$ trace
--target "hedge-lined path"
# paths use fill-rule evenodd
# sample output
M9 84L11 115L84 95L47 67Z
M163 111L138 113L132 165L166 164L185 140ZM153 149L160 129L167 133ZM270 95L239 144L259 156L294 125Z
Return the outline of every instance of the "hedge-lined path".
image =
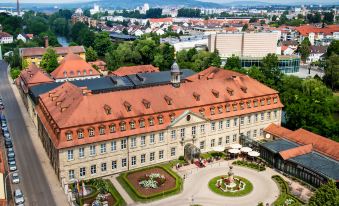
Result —
M166 206L164 205L186 206L192 204L192 197L194 204L200 204L204 206L223 206L227 205L242 206L256 206L258 202L273 203L279 195L279 189L275 182L271 178L271 176L277 173L269 168L262 172L258 172L254 170L238 166L234 166L234 174L245 178L252 182L254 188L250 194L242 197L226 197L216 194L209 190L208 183L212 178L220 175L227 174L229 165L232 161L222 161L209 165L205 168L194 168L190 167L190 169L182 168L178 171L181 176L185 175L184 185L184 189L182 193L164 199L149 203L141 204L139 205Z
M116 178L117 177L119 176L117 175L112 175L114 176L110 176L110 178L109 178L116 189L120 194L125 201L128 206L136 205L135 203L128 194L119 183Z

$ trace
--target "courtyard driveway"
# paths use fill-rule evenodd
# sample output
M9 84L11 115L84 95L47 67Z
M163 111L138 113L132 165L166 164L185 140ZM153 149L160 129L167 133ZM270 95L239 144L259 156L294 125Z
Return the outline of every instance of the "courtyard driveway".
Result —
M158 206L172 205L179 206L187 206L193 203L205 206L256 206L259 202L268 203L273 203L279 195L279 190L275 182L270 177L275 173L268 168L268 170L262 172L258 172L254 170L236 166L235 165L233 170L235 175L244 177L252 182L254 189L250 194L242 197L226 197L213 193L208 187L208 183L213 177L221 175L226 175L228 171L228 165L230 162L225 161L214 164L202 169L192 169L178 172L186 176L183 193L151 203L147 203L147 205Z

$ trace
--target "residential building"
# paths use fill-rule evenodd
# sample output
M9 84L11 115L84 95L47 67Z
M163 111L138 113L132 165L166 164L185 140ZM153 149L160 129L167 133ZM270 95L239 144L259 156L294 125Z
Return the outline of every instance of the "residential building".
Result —
M306 60L306 63L309 63L316 62L322 59L323 55L326 53L328 46L312 46L310 47L311 51L310 54Z
M43 55L46 51L48 46L48 44L46 48L41 47L25 48L20 48L19 51L20 55L22 59L27 61L28 65L32 63L37 64L35 65L39 66ZM83 46L71 46L67 47L53 47L53 48L56 52L58 56L58 61L61 62L64 57L69 53L71 53L79 55L82 59L86 60L85 54L85 50Z
M312 25L304 25L297 27L294 29L298 32L299 36L299 42L302 42L307 36L312 45L314 45L316 41L321 41L324 39L333 39L336 37L336 33L339 32L339 25L329 25L323 28L314 26Z
M95 69L93 68L91 64L88 63L78 55L77 54L69 53L63 59L60 63L58 67L52 72L51 71L51 75L55 80L57 82L62 82L67 81L80 80L98 78L100 77L100 73Z
M0 44L8 44L13 43L13 36L6 32L1 32L0 30Z
M105 176L175 159L184 154L184 147L188 145L194 147L202 152L212 151L213 148L210 143L222 137L222 146L228 147L231 143L239 142L239 135L255 129L262 130L272 123L281 124L281 110L283 106L280 102L278 92L245 75L231 71L233 75L229 75L227 70L212 68L206 73L186 81L181 81L182 70L174 63L168 77L169 84L95 94L88 89L78 87L70 82L66 82L44 94L40 95L37 106L38 120L38 132L56 173L64 188L75 179L79 180ZM238 121L244 116L254 115L261 113L274 113L275 115L243 125ZM99 165L103 163L107 163L109 170L91 175L89 172L92 165ZM221 121L225 122L226 127L218 128L212 125ZM84 157L78 157L77 152L80 148L84 148ZM156 75L160 72L144 73L141 75ZM263 138L262 134L252 138L258 140ZM101 147L107 148L106 152L98 152ZM133 156L137 157L137 161L131 164ZM145 156L146 160L141 163L140 159ZM233 136L232 140L227 140L227 136ZM209 77L204 79L207 73ZM68 156L72 153L77 155Z
M284 128L275 124L271 124L266 128L264 130L266 142L260 145L260 156L275 168L287 174L298 178L312 185L317 187L331 179L337 182L338 186L339 176L339 143L330 139L308 131L302 128L294 131Z

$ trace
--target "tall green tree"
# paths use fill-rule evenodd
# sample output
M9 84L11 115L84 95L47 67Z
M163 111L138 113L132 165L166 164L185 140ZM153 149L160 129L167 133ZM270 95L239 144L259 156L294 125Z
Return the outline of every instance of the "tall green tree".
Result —
M301 56L301 60L305 62L306 60L309 56L311 52L311 44L307 36L301 43L298 49L298 53L299 52Z
M89 62L96 61L98 58L98 56L95 50L91 47L90 47L86 49L86 61Z
M333 40L327 49L326 56L326 57L330 57L332 53L339 55L339 40Z
M226 64L225 64L224 68L227 69L235 70L236 69L240 69L241 67L241 62L239 57L234 55L230 56L232 57L227 58Z
M326 60L325 73L324 77L323 78L324 82L333 90L335 90L339 89L339 55L332 53L332 55Z
M339 203L339 190L336 186L335 182L332 180L330 180L327 184L323 184L320 188L318 188L314 195L310 198L309 203L310 206L329 206L338 205Z
M105 56L106 53L110 50L112 46L112 42L110 38L108 33L106 32L101 32L96 35L94 42L94 48L98 55L99 56Z
M276 54L269 54L263 58L261 65L259 69L262 72L265 77L265 79L263 83L266 84L266 85L276 89L278 88L281 81L282 74L279 68L279 62L278 58Z
M55 70L58 66L58 62L57 60L58 56L53 48L49 47L46 52L43 56L41 61L40 66L44 69L49 73Z

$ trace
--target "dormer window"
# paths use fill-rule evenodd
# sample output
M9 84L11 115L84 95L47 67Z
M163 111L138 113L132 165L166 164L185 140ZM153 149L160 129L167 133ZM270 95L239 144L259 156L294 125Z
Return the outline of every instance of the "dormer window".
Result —
M220 115L223 111L222 112L223 108L222 105L219 105L218 108L218 112Z
M251 100L248 100L247 103L247 108L251 108Z
M78 139L80 139L84 138L84 134L82 129L79 129L77 132Z
M200 109L199 110L200 114L203 116L205 116L205 110L206 109L202 108Z
M105 133L105 125L104 127L103 125L99 127L99 133L100 135L104 135Z
M230 104L226 104L225 108L226 106L226 112L230 112Z
M67 76L67 71L65 71L63 72L65 79Z
M120 125L120 131L125 131L126 129L126 123L125 122L121 122Z
M193 92L193 96L197 102L198 101L200 100L200 94L199 94L195 92Z
M139 122L139 124L140 128L144 128L145 126L145 120L144 119L140 119Z
M215 114L215 107L213 105L210 109L210 114L213 115Z
M271 103L271 98L268 98L267 101L267 105L270 105Z
M93 137L95 134L94 128L90 128L88 129L89 137Z
M78 69L77 74L79 76L81 76L81 73Z
M233 103L232 105L233 109L233 111L237 111L237 103Z
M133 129L135 129L135 121L132 121L128 124L130 124L130 128Z
M111 107L106 104L105 103L104 108L105 112L107 115L111 114Z
M92 75L93 73L93 71L91 70L89 70L89 74Z
M168 97L170 96L165 95L164 98L166 102L168 105L172 105L172 98Z
M163 116L161 114L159 117L158 115L158 120L159 124L163 124Z
M150 101L149 101L145 99L143 99L142 102L146 109L150 108Z
M154 125L154 118L152 117L150 118L149 119L149 125L152 126Z
M240 109L243 110L244 108L244 102L240 102Z
M265 105L265 99L261 99L260 103L262 107L263 106Z
M229 95L232 96L233 96L234 92L234 90L232 88L228 87L226 89Z
M83 70L83 74L86 75L87 75L87 74L86 70Z
M254 107L258 107L258 100L254 100Z
M215 90L216 89L212 89L212 93L217 99L219 96L219 91Z
M131 112L131 104L129 102L125 101L124 104L125 109L129 112L130 110Z
M175 113L171 113L170 116L169 114L171 122L173 122L175 119Z
M74 72L72 71L70 71L70 75L73 76L74 74Z
M66 132L66 140L69 141L73 139L72 137L72 133L73 132L70 131Z
M111 124L109 127L110 131L110 133L115 133L116 132L116 128L115 124Z
M274 103L275 105L278 101L278 98L276 97L273 98Z

